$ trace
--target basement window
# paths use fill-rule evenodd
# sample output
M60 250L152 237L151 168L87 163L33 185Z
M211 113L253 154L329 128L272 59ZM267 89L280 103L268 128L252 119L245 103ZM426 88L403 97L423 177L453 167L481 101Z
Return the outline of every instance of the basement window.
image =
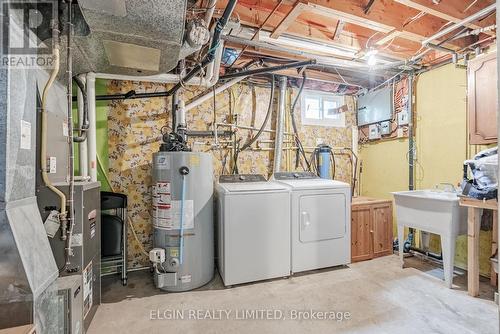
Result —
M345 127L345 113L341 107L344 105L344 97L328 93L312 91L304 91L301 102L301 119L303 125L328 126L329 127Z

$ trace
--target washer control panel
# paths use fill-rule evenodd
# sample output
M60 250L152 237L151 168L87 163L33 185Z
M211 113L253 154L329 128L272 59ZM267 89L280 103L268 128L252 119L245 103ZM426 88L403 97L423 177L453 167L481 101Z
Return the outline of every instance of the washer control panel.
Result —
M274 179L277 180L289 180L308 179L315 179L319 178L317 175L311 172L279 172L274 174Z
M259 174L236 174L234 175L220 175L219 178L219 183L235 183L254 182L263 182L267 181L265 177L263 175Z

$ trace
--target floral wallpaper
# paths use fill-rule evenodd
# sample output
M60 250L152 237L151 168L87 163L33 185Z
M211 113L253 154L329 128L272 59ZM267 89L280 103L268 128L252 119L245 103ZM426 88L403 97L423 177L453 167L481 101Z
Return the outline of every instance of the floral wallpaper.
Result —
M152 154L158 150L161 140L161 128L166 125L170 127L171 113L171 98L152 98L117 101L111 102L108 107L108 123L109 177L112 187L117 191L127 194L129 199L128 213L138 237L146 250L150 249L152 245L151 204L151 166ZM237 124L259 128L264 120L267 112L270 92L269 88L244 84L238 84L191 110L186 114L189 130L212 130L214 120L218 123L226 123L237 122ZM309 155L318 138L322 138L325 143L333 147L351 147L351 127L355 122L353 98L347 97L346 128L307 126L300 124L300 102L295 113L301 140ZM254 147L259 147L258 151L244 151L239 154L237 166L240 173L259 173L268 176L272 173L274 133L263 133ZM213 149L214 139L205 137L191 138L189 142L194 151L210 151L213 155L215 176L230 173L233 167L233 155L231 149L225 147L234 145L232 138L219 136L219 149ZM123 93L133 89L137 92L165 91L169 86L164 84L110 80L107 85L107 94ZM142 252L129 228L128 253L129 264L131 268L149 265L149 260ZM336 155L336 179L350 183L352 169L348 155ZM287 170L294 170L295 153L291 150L285 150L282 157L282 169ZM256 131L237 129L236 136L241 147ZM191 87L186 87L182 98L187 101L203 92L200 88L195 90ZM298 89L289 89L287 99L287 112ZM267 125L267 129L275 129L276 107ZM285 132L292 132L290 117L288 116L285 123ZM293 146L290 136L285 136L284 147ZM278 93L276 88L274 104L276 104ZM229 129L221 126L218 132Z

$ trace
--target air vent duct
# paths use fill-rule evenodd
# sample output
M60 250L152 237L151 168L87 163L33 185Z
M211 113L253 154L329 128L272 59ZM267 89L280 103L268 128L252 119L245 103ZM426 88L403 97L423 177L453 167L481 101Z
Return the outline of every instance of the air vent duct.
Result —
M78 0L82 16L89 28L89 34L85 36L75 36L74 41L75 47L74 73L96 72L129 75L151 75L168 72L176 66L179 58L184 35L186 0L171 0L167 1L155 0L148 1L134 0Z

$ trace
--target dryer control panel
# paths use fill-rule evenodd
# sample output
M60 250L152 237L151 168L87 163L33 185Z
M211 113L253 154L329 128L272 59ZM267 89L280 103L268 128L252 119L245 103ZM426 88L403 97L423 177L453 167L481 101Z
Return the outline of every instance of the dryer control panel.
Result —
M309 179L315 179L319 178L317 175L311 172L279 172L274 174L274 179L277 180L290 180Z
M219 178L219 183L235 183L254 182L265 182L267 181L265 177L263 175L259 174L236 174L234 175L220 175Z

